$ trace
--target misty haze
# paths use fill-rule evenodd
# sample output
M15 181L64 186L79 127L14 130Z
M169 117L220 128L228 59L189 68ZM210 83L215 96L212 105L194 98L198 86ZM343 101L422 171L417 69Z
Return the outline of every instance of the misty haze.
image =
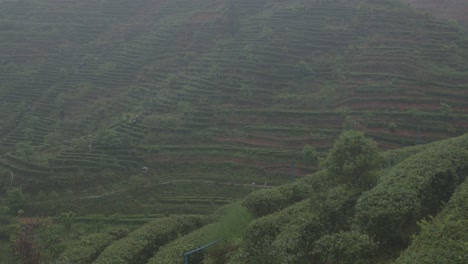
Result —
M0 264L177 264L278 264L289 263L338 264L425 264L468 263L468 0L7 0L0 0Z

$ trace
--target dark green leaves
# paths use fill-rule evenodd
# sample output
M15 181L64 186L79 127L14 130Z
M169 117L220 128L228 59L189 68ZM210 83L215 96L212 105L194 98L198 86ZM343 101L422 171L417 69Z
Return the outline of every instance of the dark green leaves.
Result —
M380 167L382 160L378 152L376 143L372 140L366 138L362 132L351 130L342 133L329 153L323 165L328 171L331 176L341 182L358 188L366 189L373 185L375 181L373 172Z

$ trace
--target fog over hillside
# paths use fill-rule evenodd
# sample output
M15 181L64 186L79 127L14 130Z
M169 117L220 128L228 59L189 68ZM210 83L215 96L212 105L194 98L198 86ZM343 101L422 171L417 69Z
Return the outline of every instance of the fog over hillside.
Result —
M424 11L432 13L437 17L443 19L447 19L451 20L458 21L464 25L464 26L468 26L468 1L462 0L446 0L442 1L438 0L402 0L408 3L417 10Z
M85 263L182 263L183 253L216 241L215 245L192 255L189 263L343 263L411 263L420 258L465 263L464 205L466 197L468 110L468 58L467 1L365 0L0 0L0 263L54 264ZM443 237L445 247L436 248L433 237Z

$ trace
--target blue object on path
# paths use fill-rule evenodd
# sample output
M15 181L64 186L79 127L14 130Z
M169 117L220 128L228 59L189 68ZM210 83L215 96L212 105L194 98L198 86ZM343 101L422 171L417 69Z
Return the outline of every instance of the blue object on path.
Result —
M188 257L189 255L201 250L210 246L220 241L222 239L218 239L218 240L212 242L196 249L188 252L184 253L184 256L185 264L188 264Z

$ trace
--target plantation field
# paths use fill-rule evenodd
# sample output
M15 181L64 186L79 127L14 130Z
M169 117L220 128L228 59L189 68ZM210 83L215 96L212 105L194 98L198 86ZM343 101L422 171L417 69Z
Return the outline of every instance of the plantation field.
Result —
M463 16L453 10L465 10L447 3L447 13L431 15L422 11L434 9L435 2L378 0L324 1L298 0L97 0L75 1L39 0L0 1L0 188L1 210L5 211L5 223L21 218L50 217L61 223L70 211L75 221L86 224L99 218L106 222L140 225L166 217L210 216L219 209L241 200L246 196L304 179L322 169L329 151L344 130L356 129L375 140L380 151L387 151L389 168L404 159L398 150L404 147L417 150L421 145L463 135L468 132L468 38ZM12 212L5 202L11 190L20 191L25 203ZM308 199L301 189L291 201L279 201L279 206ZM99 249L117 238L114 234L104 234ZM289 230L279 230L275 235L286 236ZM351 239L354 235L345 233L342 239ZM153 252L140 262L150 261ZM49 251L48 258L59 257ZM170 258L172 250L164 248ZM461 22L442 20L447 17Z

